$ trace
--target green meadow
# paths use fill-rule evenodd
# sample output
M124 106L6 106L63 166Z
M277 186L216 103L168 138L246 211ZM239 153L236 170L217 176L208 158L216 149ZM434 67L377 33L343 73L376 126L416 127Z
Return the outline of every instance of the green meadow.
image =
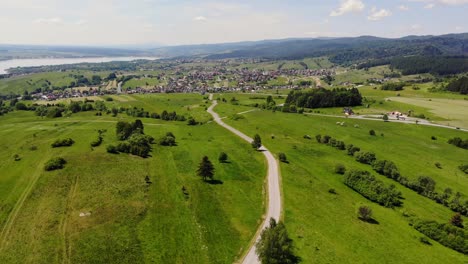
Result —
M111 154L106 152L106 145L116 144L115 125L117 121L135 121L125 114L96 116L91 112L83 112L56 119L42 119L31 112L19 111L0 117L0 146L4 151L0 152L0 209L0 224L2 228L0 250L0 263L232 263L243 254L260 223L264 208L264 179L266 172L266 165L261 154L256 152L247 144L214 123L207 123L196 126L188 126L186 122L166 121L142 118L145 133L157 139L171 131L176 137L177 147L164 147L155 144L149 158L142 158L125 154ZM151 96L130 96L109 102L109 106L143 107L149 111L176 111L187 115L192 114L201 120L210 120L203 107L204 99L199 95L155 95ZM204 183L196 174L198 164L204 155L208 156L215 166L215 184ZM53 157L63 157L67 162L64 169L50 172L44 171L44 163ZM50 144L58 138L72 138L76 143L70 147L51 148ZM99 129L105 129L102 146L91 148L90 143L97 138ZM229 163L218 163L218 155L222 150L229 155ZM145 182L148 175L152 184ZM15 162L14 155L21 157Z
M290 234L304 263L464 263L468 261L466 256L429 239L432 245L421 244L420 239L423 235L410 226L412 219L424 219L447 223L455 213L443 206L373 171L371 166L359 163L342 151L316 142L315 134L328 135L349 144L353 144L365 151L375 152L378 159L391 160L396 164L403 176L414 179L420 176L429 176L436 181L436 191L441 192L448 187L467 195L468 177L456 167L466 162L466 151L448 144L447 140L455 136L466 138L466 133L456 130L390 122L322 117L259 110L243 114L241 118L228 118L224 121L250 136L257 133L261 136L264 144L274 153L285 153L289 163L281 163L281 168L284 199L284 220ZM342 176L334 173L334 169L337 164L342 164L348 169L357 169L366 170L387 184L395 184L397 189L402 192L403 206L390 209L371 202L356 192L344 185ZM372 208L377 224L366 223L357 218L356 212L359 205L368 205ZM246 106L234 106L229 103L221 103L214 109L223 116L229 116L238 111L246 111ZM375 130L376 136L368 135L371 129ZM312 139L305 139L303 135L310 135ZM336 194L329 193L329 189L334 189ZM441 164L440 169L435 166L437 162ZM343 126L336 123L345 121Z

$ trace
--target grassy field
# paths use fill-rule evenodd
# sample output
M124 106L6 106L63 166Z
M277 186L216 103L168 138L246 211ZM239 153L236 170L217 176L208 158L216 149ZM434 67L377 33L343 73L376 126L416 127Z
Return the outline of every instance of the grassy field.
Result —
M242 254L259 225L264 208L263 185L266 165L260 153L255 153L250 146L213 123L191 127L184 122L169 122L142 118L146 134L158 138L170 131L176 135L178 145L174 147L163 147L155 145L150 157L145 159L125 154L114 155L105 152L106 145L116 143L115 124L118 120L135 120L121 113L115 118L105 115L99 118L91 112L75 114L68 118L41 119L30 112L14 112L0 118L0 146L4 151L0 152L0 209L0 222L2 229L0 256L0 263L231 263ZM172 96L155 95L130 97L128 101L115 101L110 103L137 106L155 110L179 111L179 106L203 104L202 96L184 95ZM196 168L203 155L207 155L215 165L217 184L205 184L195 175ZM63 170L45 173L43 166L47 159L58 156L65 158L68 162ZM72 137L76 142L72 147L52 149L50 145L56 138ZM89 143L97 137L97 129L106 129L103 146L91 148ZM230 163L221 164L216 160L221 151L228 152ZM148 186L145 182L146 175L150 177L152 184ZM21 161L14 161L14 154L19 154ZM184 186L187 190L188 197L181 191ZM200 119L205 109L200 107Z
M456 167L466 161L466 151L452 146L446 143L449 138L456 136L466 138L466 134L460 131L406 124L387 123L363 120L349 120L346 126L337 126L336 122L340 119L265 111L255 111L244 114L244 119L224 121L249 135L259 133L265 145L274 153L285 152L290 163L281 165L285 211L284 219L291 235L295 241L299 254L306 263L466 263L468 258L462 254L447 248L433 241L431 247L418 241L423 236L409 225L409 218L414 217L445 222L455 213L427 198L421 196L397 183L396 187L401 191L404 198L402 207L393 209L384 208L369 201L343 184L341 176L334 174L334 166L339 163L344 165L349 169L360 169L372 171L370 166L360 164L344 152L303 138L304 135L326 134L350 144L358 145L362 150L375 152L378 158L392 160L399 168L402 175L414 179L421 175L431 176L437 183L436 188L439 192L448 187L466 194L468 187L468 178ZM378 224L365 223L357 219L356 210L361 204L371 205ZM236 112L231 104L225 103L214 109L224 116ZM381 180L389 184L394 182L373 172ZM373 128L378 134L373 137L367 132ZM336 189L337 195L329 194L328 189ZM435 168L436 161L442 164L442 169ZM431 140L431 136L435 136L438 140Z
M83 75L89 79L94 75L98 75L103 78L108 76L109 72L103 72L95 73L87 71L70 71L68 72L50 72L40 73L22 76L18 76L10 78L4 79L0 79L0 94L7 94L11 92L17 94L21 94L25 91L31 92L39 88L45 87L49 87L47 81L49 81L51 86L59 87L71 85L69 84L76 79L71 76L74 75Z

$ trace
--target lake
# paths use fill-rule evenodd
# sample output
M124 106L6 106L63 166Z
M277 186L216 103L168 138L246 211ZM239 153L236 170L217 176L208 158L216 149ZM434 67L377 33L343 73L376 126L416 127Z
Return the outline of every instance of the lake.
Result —
M7 72L6 70L10 68L23 67L41 66L56 65L73 64L80 63L98 63L116 61L131 61L141 59L154 60L159 58L151 57L93 57L91 58L51 58L29 59L14 59L10 60L0 61L0 74L6 74Z

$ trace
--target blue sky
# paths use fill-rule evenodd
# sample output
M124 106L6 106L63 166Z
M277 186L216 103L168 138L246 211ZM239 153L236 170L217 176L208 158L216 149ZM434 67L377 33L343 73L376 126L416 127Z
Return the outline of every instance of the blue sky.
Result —
M235 1L144 0L0 0L0 43L29 44L105 45L149 44L156 43L171 45L184 44L213 43L297 37L329 37L371 35L386 37L398 37L408 35L423 35L468 32L468 0L328 0L318 1L292 0L288 1L268 0Z

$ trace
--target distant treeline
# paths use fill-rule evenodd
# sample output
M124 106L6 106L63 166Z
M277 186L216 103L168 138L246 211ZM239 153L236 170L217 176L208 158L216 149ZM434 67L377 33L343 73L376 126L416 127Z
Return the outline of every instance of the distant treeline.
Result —
M350 89L342 88L337 88L332 90L328 90L323 88L313 90L309 91L291 91L286 99L286 104L291 105L295 105L298 107L314 108L337 107L353 106L357 106L362 104L362 97L358 89L354 88Z
M405 75L428 73L440 75L446 75L462 73L468 71L468 57L463 56L457 57L432 57L415 56L409 57L396 58L392 60L390 66L397 69L401 70L402 74Z
M462 94L468 94L468 77L464 76L460 78L451 82L447 85L445 89L452 92L456 92Z
M429 73L439 75L446 75L462 73L468 71L468 56L411 56L409 57L400 57L389 59L374 60L359 64L356 68L360 69L374 67L384 65L389 65L393 69L397 69L401 71L403 75L407 75Z

